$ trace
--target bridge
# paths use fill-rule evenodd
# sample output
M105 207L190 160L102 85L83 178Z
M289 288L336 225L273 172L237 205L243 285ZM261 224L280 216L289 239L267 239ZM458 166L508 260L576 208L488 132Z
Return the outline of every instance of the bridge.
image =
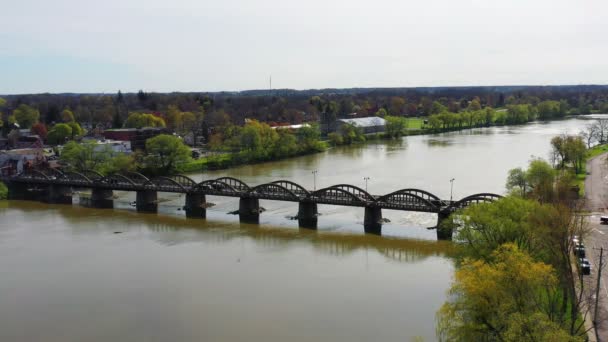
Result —
M241 221L257 223L261 212L258 200L270 200L296 202L299 204L297 217L300 227L316 229L318 218L318 204L361 207L365 209L364 226L366 232L380 234L382 224L382 209L438 213L438 225L452 213L475 203L495 201L502 196L490 193L480 193L465 197L457 201L443 200L429 192L420 189L406 188L383 195L373 195L356 186L348 184L339 184L312 191L292 181L282 180L251 186L236 178L225 177L197 182L184 175L150 178L135 172L119 174L103 175L90 169L80 172L63 172L56 169L32 170L17 175L0 177L9 187L9 199L40 200L50 203L72 204L72 189L91 189L90 205L99 208L113 208L113 191L136 191L136 210L142 212L156 212L158 208L158 192L181 193L186 195L184 209L188 218L206 218L206 195L239 197L239 208L238 213ZM452 233L437 229L438 239L450 239Z

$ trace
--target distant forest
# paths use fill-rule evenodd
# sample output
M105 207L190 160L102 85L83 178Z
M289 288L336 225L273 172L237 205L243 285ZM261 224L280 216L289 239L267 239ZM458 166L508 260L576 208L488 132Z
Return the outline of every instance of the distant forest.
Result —
M293 124L316 121L327 122L356 112L358 117L371 115L416 116L426 116L443 111L456 113L468 110L472 102L481 107L503 108L510 105L529 104L535 106L545 101L561 101L562 107L567 107L567 114L581 114L608 112L608 85L577 85L573 86L509 86L463 87L395 88L368 88L300 90L285 89L226 92L158 93L142 91L135 93L91 94L37 94L0 96L7 101L0 110L5 124L15 109L24 104L38 111L40 122L48 125L62 121L62 113L66 108L73 113L76 121L87 127L102 125L106 127L122 127L131 113L148 113L164 118L169 124L172 120L166 116L173 112L192 113L198 127L219 127L231 124L242 125L246 118L268 123Z

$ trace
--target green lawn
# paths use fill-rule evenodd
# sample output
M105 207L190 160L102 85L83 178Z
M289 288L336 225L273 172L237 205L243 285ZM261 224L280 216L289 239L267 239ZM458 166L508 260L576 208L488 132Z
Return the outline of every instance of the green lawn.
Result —
M590 159L605 152L608 152L608 144L604 144L602 145L598 145L593 147L587 151L587 159Z
M423 123L426 118L408 118L407 121L407 128L410 129L420 129L423 127Z

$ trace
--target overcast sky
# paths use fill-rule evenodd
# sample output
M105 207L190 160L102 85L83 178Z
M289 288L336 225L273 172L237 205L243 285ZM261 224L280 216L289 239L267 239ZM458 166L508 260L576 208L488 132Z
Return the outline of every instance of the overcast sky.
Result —
M274 88L381 87L471 85L565 84L608 84L608 0L312 0L302 1L280 0L100 0L21 0L3 2L0 12L0 94L43 92L106 92L147 90L152 91L203 91L260 89L267 88L271 74Z

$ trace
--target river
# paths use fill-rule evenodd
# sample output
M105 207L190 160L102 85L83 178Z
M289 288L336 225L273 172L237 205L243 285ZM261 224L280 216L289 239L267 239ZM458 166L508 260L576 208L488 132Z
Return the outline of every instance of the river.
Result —
M446 298L454 266L448 255L451 243L435 241L435 232L425 228L436 224L436 215L384 210L383 215L391 221L383 225L382 236L363 234L363 208L320 206L318 231L297 229L297 222L289 218L297 213L297 203L260 201L265 210L258 225L240 224L237 216L227 214L238 207L238 199L207 196L208 201L216 204L207 211L207 220L184 219L182 195L158 194L162 202L158 214L139 214L129 205L135 194L117 192L116 209L108 210L20 201L0 201L0 341L407 341L420 336L426 341L435 341L435 314ZM230 175L253 185L285 178L311 188L347 183L366 188L376 196L404 188L421 188L444 198L450 198L450 179L454 178L452 195L455 200L479 192L504 193L504 184L508 169L525 165L532 156L548 158L551 137L561 133L577 133L589 122L585 118L463 131L435 135L406 137L402 140L331 149L324 153L190 176L198 180Z

